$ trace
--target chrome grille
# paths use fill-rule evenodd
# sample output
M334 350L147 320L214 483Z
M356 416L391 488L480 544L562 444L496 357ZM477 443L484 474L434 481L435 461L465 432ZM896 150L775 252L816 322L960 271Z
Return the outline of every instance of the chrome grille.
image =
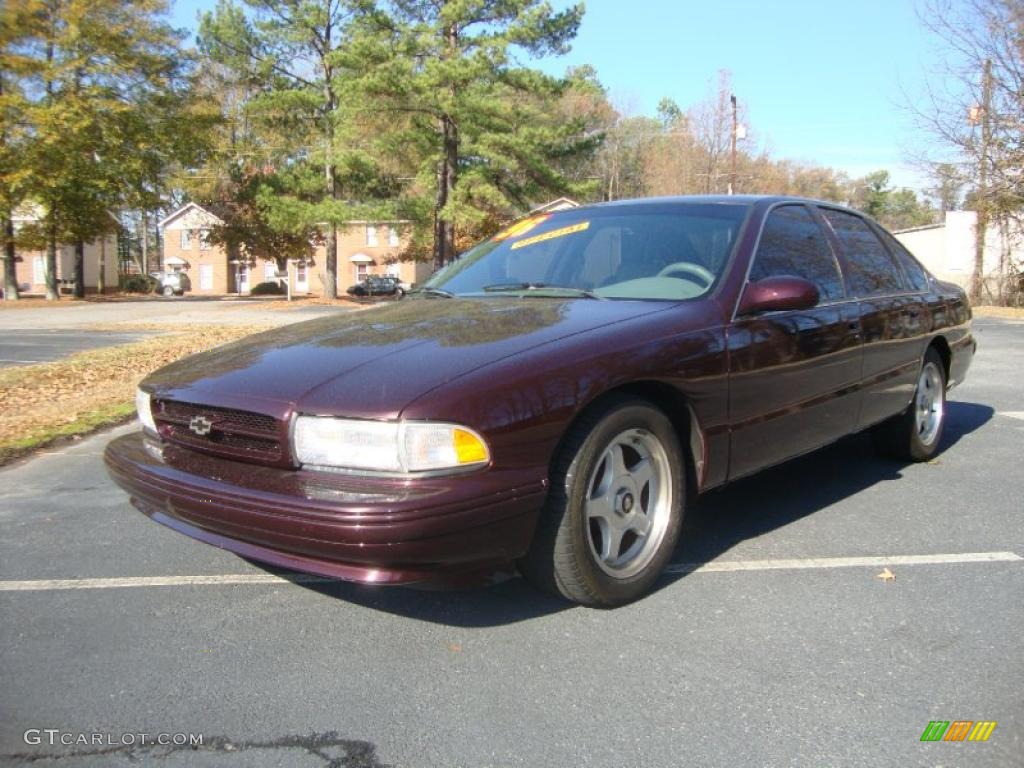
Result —
M272 416L253 412L177 401L157 399L153 405L153 415L160 435L168 441L207 452L260 463L281 463L286 457L282 436L284 431L280 422Z

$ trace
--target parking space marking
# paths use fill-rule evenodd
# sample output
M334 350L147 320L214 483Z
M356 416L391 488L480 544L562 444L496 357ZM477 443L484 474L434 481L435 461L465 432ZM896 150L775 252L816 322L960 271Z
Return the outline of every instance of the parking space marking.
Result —
M800 569L827 569L857 567L907 566L976 563L1021 562L1024 558L1011 551L922 555L885 556L726 561L714 561L706 563L680 563L669 565L664 571L669 574L731 572ZM336 580L328 577L297 573L287 577L268 574L233 574L176 576L0 581L0 591L43 591L180 586L204 586L329 583Z
M1002 411L1000 415L1011 418L1019 420L1024 420L1024 411Z
M827 569L857 567L873 567L1005 562L1024 561L1022 557L1015 553L1007 551L920 555L874 556L732 561L713 561L706 563L683 563L671 564L664 570L668 573L728 572L803 569Z
M220 575L99 578L20 581L0 581L0 591L46 591L80 589L96 589L181 586L251 585L298 583L302 584L331 582L335 579L307 574L295 574L288 578L267 574L220 574Z

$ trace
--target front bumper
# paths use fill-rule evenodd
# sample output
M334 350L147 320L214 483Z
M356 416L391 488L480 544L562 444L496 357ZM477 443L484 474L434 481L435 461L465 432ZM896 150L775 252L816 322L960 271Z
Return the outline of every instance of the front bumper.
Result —
M356 582L397 584L421 582L501 566L526 553L548 487L536 472L487 470L464 475L408 480L380 479L260 466L206 456L146 437L140 432L121 437L109 443L104 456L109 475L129 494L134 505L156 521L182 533L249 558L295 570Z

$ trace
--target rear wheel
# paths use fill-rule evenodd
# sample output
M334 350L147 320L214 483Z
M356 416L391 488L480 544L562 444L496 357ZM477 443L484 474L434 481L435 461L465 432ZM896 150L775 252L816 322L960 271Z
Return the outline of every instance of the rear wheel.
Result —
M946 381L945 368L941 358L934 348L929 348L925 356L912 402L904 412L876 426L872 431L873 442L880 452L893 457L913 461L927 461L937 453L944 426L946 413Z
M637 599L650 589L674 551L681 523L684 487L683 455L673 428L665 414L645 401L634 399L617 399L584 419L572 429L554 467L551 490L530 550L520 565L525 576L538 587L582 604L608 608Z
M163 287L162 292L163 296L168 297L173 297L175 293L174 288L168 285Z

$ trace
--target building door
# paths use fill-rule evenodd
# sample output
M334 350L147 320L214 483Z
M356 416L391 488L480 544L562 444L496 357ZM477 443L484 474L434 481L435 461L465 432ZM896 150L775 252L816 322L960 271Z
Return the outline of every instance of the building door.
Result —
M213 265L209 264L199 265L199 288L203 291L213 291Z
M247 264L239 264L237 273L238 277L238 293L241 294L248 293L250 288L249 283L249 269Z
M296 262L295 283L295 288L296 292L303 293L308 292L308 268L306 263L303 261L301 262Z

